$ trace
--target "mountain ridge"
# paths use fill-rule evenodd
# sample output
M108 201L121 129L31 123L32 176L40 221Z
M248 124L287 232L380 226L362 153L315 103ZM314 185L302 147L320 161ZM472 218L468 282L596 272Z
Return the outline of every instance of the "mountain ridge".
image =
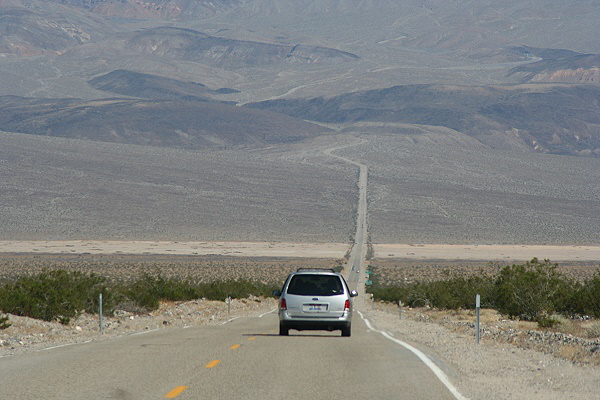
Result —
M337 96L287 100L282 99L249 104L246 106L280 112L300 119L336 124L346 124L369 121L441 126L470 135L494 148L516 150L527 147L530 151L546 153L600 157L600 88L595 85L575 86L545 85L526 85L482 87L443 85L404 85L384 89L368 90ZM523 145L515 147L512 143L516 140Z
M329 129L272 112L246 109L230 105L198 101L164 100L147 100L119 98L92 100L23 98L15 96L0 96L0 123L5 131L38 135L118 143L193 149L212 148L219 149L239 147L261 147L272 144L294 142L320 135Z

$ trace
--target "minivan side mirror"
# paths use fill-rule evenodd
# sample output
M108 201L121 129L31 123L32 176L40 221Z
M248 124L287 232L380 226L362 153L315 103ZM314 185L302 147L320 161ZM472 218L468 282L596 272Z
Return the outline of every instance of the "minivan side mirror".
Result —
M281 292L280 290L274 290L272 293L272 295L276 297L280 297L282 293Z
M350 293L350 297L354 297L358 296L358 292L356 290L352 290Z

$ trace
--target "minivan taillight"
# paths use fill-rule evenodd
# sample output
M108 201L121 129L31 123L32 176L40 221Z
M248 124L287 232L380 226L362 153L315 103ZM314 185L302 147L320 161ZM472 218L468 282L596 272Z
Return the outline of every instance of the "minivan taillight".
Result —
M283 310L287 310L287 304L285 298L281 298L280 305L280 309Z
M351 304L349 299L348 299L346 300L345 301L345 311L350 311L350 308Z

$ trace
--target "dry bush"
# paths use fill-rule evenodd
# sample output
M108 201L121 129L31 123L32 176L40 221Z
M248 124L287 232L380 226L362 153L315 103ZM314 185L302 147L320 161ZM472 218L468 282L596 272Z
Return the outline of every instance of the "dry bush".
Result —
M592 339L599 338L600 338L600 321L595 321L585 328L586 334L587 332L587 337Z

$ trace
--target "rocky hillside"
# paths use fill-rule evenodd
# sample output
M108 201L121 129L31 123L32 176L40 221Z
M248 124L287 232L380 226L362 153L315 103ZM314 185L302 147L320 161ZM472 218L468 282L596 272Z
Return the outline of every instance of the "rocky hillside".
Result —
M266 144L291 142L318 135L327 129L283 115L265 111L246 109L230 105L193 101L160 101L125 99L106 99L91 101L72 99L42 99L5 96L0 98L0 123L4 131L108 142L186 148L222 148L240 146L261 146Z
M113 28L101 18L90 14L77 14L73 15L73 11L58 5L54 5L45 10L39 8L29 9L18 7L0 7L0 55L23 56L34 56L44 54L60 54L66 49L81 44L90 42L101 38L113 32Z
M510 72L511 75L523 76L523 81L538 82L570 83L583 84L600 84L600 54L587 54L561 49L542 49L522 46L513 49L515 52L519 52L527 55L531 57L536 57L541 60L513 68Z
M224 94L236 92L236 89L224 88L212 90L200 83L194 82L184 82L174 79L148 74L125 70L116 70L109 73L91 79L88 83L96 89L116 94L147 99L164 100L172 100L213 101L220 102L214 97L220 94Z
M247 15L272 15L284 12L290 12L301 15L315 15L330 12L351 12L356 10L389 7L397 7L397 2L390 0L211 0L157 0L151 1L129 0L50 0L55 2L83 9L106 16L146 19L158 19L187 20L212 17L229 12L234 12Z
M118 17L140 19L182 19L214 16L230 9L241 5L244 0L158 0L152 1L130 0L51 0L51 1L90 11L94 13L109 17Z
M227 39L208 35L193 30L163 27L132 33L125 38L123 48L125 52L195 61L218 66L230 67L248 65L268 65L276 63L295 63L310 64L337 63L357 60L359 57L353 54L334 49L315 46L293 45L286 45Z
M596 156L600 156L600 87L594 86L519 85L515 86L479 87L440 85L409 85L377 90L363 91L329 98L321 97L311 99L277 100L251 104L250 107L270 110L309 120L340 124L375 122L387 124L398 123L441 126L465 133L493 148L506 149L525 149L545 153Z

